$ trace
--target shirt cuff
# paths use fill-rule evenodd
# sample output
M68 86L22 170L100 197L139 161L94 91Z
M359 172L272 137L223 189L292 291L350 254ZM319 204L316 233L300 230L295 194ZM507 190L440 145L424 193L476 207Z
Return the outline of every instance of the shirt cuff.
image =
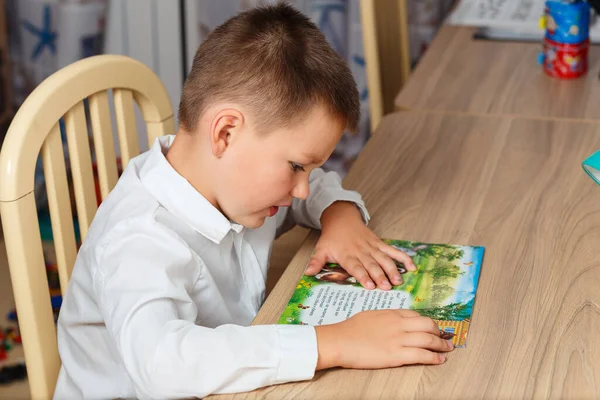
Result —
M319 230L321 227L320 220L323 212L336 201L346 201L354 203L358 209L365 224L368 225L370 218L370 216L363 201L361 196L358 192L342 189L340 190L329 190L320 192L312 199L314 206L318 211L317 221Z
M316 333L314 326L288 325L276 325L279 338L279 342L281 354L274 384L278 384L287 382L309 380L314 377L318 359L318 353Z

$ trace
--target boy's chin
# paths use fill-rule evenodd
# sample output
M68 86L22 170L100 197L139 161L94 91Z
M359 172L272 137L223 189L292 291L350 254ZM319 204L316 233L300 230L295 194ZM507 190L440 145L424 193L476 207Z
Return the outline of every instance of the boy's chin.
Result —
M246 216L239 219L237 223L249 229L255 229L260 227L265 224L266 217L258 215L249 215L251 216Z

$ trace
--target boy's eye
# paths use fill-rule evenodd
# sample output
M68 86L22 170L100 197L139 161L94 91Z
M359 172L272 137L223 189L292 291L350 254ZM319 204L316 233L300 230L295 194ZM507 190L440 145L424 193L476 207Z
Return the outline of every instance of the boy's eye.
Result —
M304 166L301 165L293 162L290 162L290 165L292 169L294 172L305 171Z

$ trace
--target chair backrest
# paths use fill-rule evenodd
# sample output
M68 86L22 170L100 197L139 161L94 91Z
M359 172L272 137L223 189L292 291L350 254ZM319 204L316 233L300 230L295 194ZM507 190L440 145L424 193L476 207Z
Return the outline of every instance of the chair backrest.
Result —
M80 235L83 241L97 208L97 202L89 137L84 102L87 98L101 196L103 200L113 188L118 178L118 174L108 96L108 90L112 89L122 166L139 153L138 136L134 114L134 100L138 104L146 124L150 145L159 136L174 132L174 119L172 107L163 84L151 70L141 63L125 56L103 55L81 60L58 71L44 81L31 93L15 115L5 138L0 156L0 209L10 271L32 398L52 398L60 366L56 336L34 194L34 177L36 162L41 151L58 270L62 290L66 289L76 257L77 249L59 119L64 120Z
M371 128L371 134L376 130L384 115L395 110L394 100L400 89L408 79L411 69L407 0L360 0L360 6L364 53L366 68L366 74L369 97L369 104Z

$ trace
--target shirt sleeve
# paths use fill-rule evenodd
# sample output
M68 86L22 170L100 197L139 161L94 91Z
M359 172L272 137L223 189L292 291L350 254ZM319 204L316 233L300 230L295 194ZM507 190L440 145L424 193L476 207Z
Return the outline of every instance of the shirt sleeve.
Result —
M370 217L360 194L354 191L346 190L342 187L341 178L336 172L325 172L322 168L317 168L311 172L309 179L310 194L306 200L294 199L290 208L288 208L286 213L281 213L278 217L277 236L292 228L295 224L315 229L321 229L320 219L324 210L336 201L346 201L354 203L359 210L365 224L368 224Z
M313 379L318 356L315 328L310 326L280 325L249 326L225 325L213 329L196 325L202 314L190 297L189 292L202 271L194 253L183 242L166 232L157 229L153 232L138 233L112 241L103 254L94 275L94 289L106 326L122 357L126 369L134 384L137 398L204 397L210 394L241 392L280 383Z

